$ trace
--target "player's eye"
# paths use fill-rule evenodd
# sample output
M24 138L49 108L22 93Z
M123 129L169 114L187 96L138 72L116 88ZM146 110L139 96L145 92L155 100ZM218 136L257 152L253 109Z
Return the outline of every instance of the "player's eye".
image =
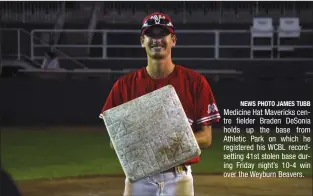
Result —
M151 29L151 30L149 29L146 33L147 36L153 38L159 38L169 35L170 33L167 29L163 29L164 28L160 29Z

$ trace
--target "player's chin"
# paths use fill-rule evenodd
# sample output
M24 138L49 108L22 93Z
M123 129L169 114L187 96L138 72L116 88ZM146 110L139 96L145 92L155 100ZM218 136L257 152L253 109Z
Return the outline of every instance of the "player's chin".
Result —
M162 59L166 57L166 55L161 53L153 53L149 55L151 56L150 57L154 58L155 59Z
M167 54L165 50L163 51L150 51L150 55L149 56L153 58L157 58L161 59L166 57L167 55Z

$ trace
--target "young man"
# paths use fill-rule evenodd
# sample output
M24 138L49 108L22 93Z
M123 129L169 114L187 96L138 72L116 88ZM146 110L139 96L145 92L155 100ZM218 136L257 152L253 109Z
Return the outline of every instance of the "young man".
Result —
M176 45L176 37L173 24L169 16L161 13L153 13L144 18L141 33L140 41L147 54L147 66L121 77L114 85L103 107L102 112L109 109L170 84L174 87L179 97L191 125L193 129L200 148L207 148L211 145L212 137L212 132L211 123L219 121L220 115L216 105L214 97L210 87L204 76L198 73L179 65L173 64L171 56L171 49ZM156 175L132 183L126 178L125 183L124 196L153 196L157 195L170 196L194 196L193 178L191 171L191 165L199 162L201 157L197 157L181 165Z

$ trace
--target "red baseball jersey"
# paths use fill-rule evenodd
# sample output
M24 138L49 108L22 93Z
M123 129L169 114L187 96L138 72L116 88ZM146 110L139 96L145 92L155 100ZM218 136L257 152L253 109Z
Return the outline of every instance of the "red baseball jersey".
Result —
M101 113L107 110L134 99L170 84L174 87L181 102L190 124L194 132L200 130L202 125L207 125L219 121L220 115L212 92L209 84L203 75L179 65L176 65L174 70L168 77L160 79L154 79L149 76L145 67L131 73L127 74L116 81L104 105ZM192 164L200 161L200 157L196 157L185 164Z

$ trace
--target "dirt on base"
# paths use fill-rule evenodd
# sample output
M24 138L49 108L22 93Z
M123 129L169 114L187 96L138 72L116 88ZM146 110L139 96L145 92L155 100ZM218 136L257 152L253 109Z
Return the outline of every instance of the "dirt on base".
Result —
M225 178L219 175L194 175L195 192L196 192L195 196L296 196L312 196L312 178L288 178L290 179L282 178L265 178L261 179L251 178ZM88 177L66 178L61 179L24 181L22 181L17 183L24 196L121 196L123 191L125 178L121 176L110 176L112 177L104 176L92 176Z

